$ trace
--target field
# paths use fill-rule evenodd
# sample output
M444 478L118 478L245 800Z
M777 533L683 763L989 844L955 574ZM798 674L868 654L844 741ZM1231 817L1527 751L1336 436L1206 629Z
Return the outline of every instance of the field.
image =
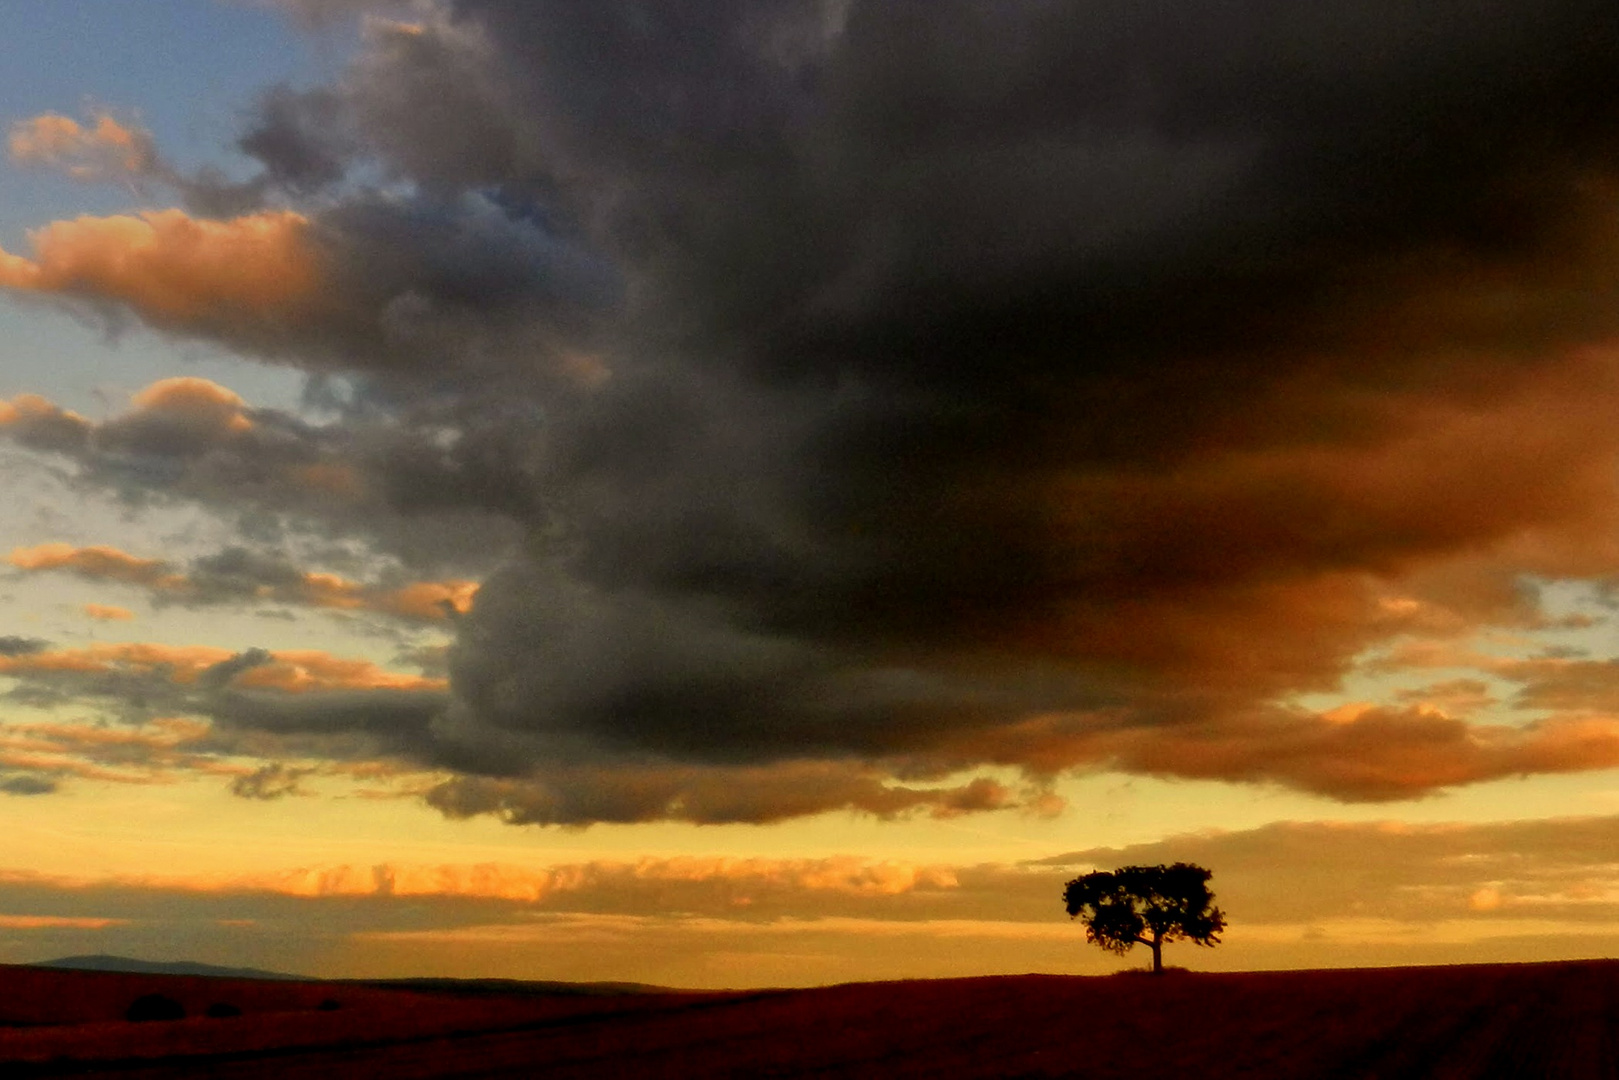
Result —
M0 1074L11 1077L107 1074L147 1077L489 1077L604 1078L733 1077L1178 1077L1223 1078L1619 1078L1619 961L1546 964L1222 974L1125 975L1088 978L1038 975L850 985L789 992L569 994L495 987L419 990L340 983L279 982L0 967ZM157 991L184 1005L186 1019L132 1023L121 1018L131 1000ZM201 1014L219 1001L241 1008L242 1016L216 1019Z

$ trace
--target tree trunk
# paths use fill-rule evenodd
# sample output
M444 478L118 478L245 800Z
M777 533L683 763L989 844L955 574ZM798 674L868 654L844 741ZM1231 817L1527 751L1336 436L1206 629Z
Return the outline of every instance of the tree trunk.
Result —
M1153 941L1150 943L1153 957L1153 968L1152 970L1154 975L1161 975L1163 971L1161 957L1161 939L1155 936Z

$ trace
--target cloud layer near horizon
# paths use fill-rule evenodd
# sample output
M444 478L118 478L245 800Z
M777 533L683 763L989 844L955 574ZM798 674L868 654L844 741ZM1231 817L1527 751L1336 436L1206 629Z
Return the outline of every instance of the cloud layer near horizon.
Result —
M1052 775L1087 767L1284 784L1339 799L1399 799L1488 778L1619 765L1619 722L1604 656L1489 671L1525 712L1508 724L1457 697L1323 712L1298 705L1380 648L1550 624L1527 580L1609 581L1619 570L1619 429L1610 421L1619 398L1619 12L1594 0L1404 5L1327 1L1286 15L1259 3L684 2L661 5L466 0L416 5L411 25L371 18L360 55L333 86L269 91L238 145L261 172L238 185L175 173L128 127L38 119L12 129L16 157L166 186L183 207L45 225L27 255L0 255L0 284L307 371L322 424L250 407L219 386L161 384L99 424L31 396L0 405L0 432L73 464L77 482L133 500L192 500L235 519L271 554L286 537L345 537L421 579L476 573L484 585L456 627L448 691L396 730L362 709L323 718L451 776L428 796L446 814L498 813L517 823L773 820L847 806L882 814L1037 805ZM972 772L990 765L1023 770L1026 792Z
M1249 970L1275 966L1517 960L1604 954L1619 935L1619 887L1611 857L1619 823L1611 817L1465 825L1281 823L1247 831L1176 836L1148 844L1085 850L1020 864L930 865L842 856L814 859L680 857L622 862L325 865L263 869L244 875L49 876L0 867L0 902L12 915L0 952L7 962L90 951L172 955L173 941L183 941L195 958L351 977L442 972L540 978L628 979L691 986L814 984L852 978L909 978L1042 970L1105 972L1121 963L1092 947L1060 908L1062 882L1097 866L1189 860L1218 868L1211 884L1232 922L1217 950L1174 945L1170 962L1200 969Z

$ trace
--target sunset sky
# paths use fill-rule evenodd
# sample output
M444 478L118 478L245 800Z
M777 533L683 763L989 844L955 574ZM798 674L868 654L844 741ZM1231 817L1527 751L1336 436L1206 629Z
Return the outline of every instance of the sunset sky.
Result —
M316 0L55 0L0 11L0 963L92 952L246 965L321 976L465 975L741 986L1033 971L1100 973L1135 964L1092 949L1061 907L1062 882L1089 869L1186 859L1208 866L1231 927L1217 950L1172 945L1165 962L1218 970L1619 955L1619 7L1610 0Z

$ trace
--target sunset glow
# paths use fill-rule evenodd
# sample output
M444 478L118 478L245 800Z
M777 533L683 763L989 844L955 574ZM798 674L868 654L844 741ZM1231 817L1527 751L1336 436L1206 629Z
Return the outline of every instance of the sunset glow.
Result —
M5 157L0 163L0 963L96 952L334 976L461 975L730 987L1038 971L1100 973L1135 964L1090 948L1061 907L1063 881L1098 868L1188 861L1207 867L1229 925L1223 945L1176 961L1228 970L1606 957L1619 949L1619 101L1607 7L1583 1L1424 6L1422 19L1326 0L1284 19L1264 5L975 2L648 5L507 0L176 0L146 5L0 5Z

